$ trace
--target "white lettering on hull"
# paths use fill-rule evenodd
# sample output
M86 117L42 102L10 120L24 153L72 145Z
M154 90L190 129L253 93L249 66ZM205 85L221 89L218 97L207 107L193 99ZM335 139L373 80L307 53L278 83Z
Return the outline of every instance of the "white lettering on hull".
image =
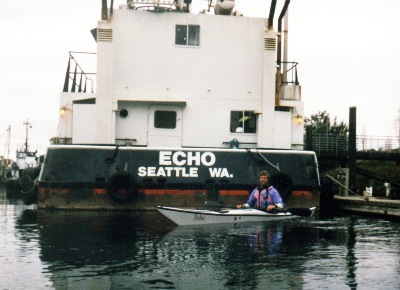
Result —
M160 151L159 156L159 165L171 165L182 166L186 165L190 166L194 165L195 166L199 166L203 165L208 167L213 165L216 161L215 155L211 152L202 152L204 153L196 152L189 152L179 151L172 153L172 151Z
M227 168L209 168L210 176L213 177L217 177L221 178L222 177L231 178L234 176L228 172Z
M190 168L184 167L142 167L144 166L138 168L138 175L142 177L148 176L149 177L169 177L173 176L180 177L198 177L198 168L196 167L188 167Z
M216 157L214 153L210 152L191 152L179 151L175 152L169 151L159 151L159 167L153 166L142 166L138 168L138 175L141 177L187 177L194 178L198 177L199 167L203 166L206 167L212 167L216 162ZM215 178L233 178L233 174L230 175L227 168L209 168L209 176Z

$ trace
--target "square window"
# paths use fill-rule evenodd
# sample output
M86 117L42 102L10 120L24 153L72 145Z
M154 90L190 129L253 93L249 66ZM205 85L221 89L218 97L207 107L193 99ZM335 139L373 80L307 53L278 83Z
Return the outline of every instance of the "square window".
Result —
M175 42L176 45L178 45L199 46L200 42L199 37L200 39L200 26L196 25L176 25Z
M253 111L231 111L230 126L230 132L233 133L256 133L256 116Z
M155 128L168 129L174 129L176 128L176 124L177 114L175 111L160 111L156 110L154 114L154 126Z

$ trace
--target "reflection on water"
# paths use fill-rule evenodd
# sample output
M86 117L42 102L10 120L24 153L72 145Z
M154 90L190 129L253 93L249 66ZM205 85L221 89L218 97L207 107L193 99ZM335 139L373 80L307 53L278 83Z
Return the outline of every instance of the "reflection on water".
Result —
M28 216L35 218L39 231L40 258L46 265L43 269L44 273L51 274L51 278L54 287L62 289L70 286L78 288L94 287L100 289L118 288L122 286L130 288L137 285L138 281L130 281L129 277L149 260L154 259L156 245L160 238L174 226L161 218L157 212L148 212L144 214L134 213L106 212L46 212L40 211L35 214L31 212Z
M179 227L164 237L167 247L165 251L174 257L173 260L182 262L174 264L179 270L184 272L190 257L203 268L196 270L195 274L201 273L201 277L212 276L214 281L207 281L209 285L213 286L217 289L222 289L220 287L253 289L269 287L275 287L281 289L301 289L303 269L298 265L304 262L304 255L310 251L318 238L318 233L302 226L303 221L297 223L277 221L273 222L248 225L244 224L188 228ZM306 241L296 234L295 228L299 229L299 226L307 237Z
M0 195L1 222L0 227L0 263L6 268L0 275L2 289L212 289L363 289L371 288L394 289L400 286L399 246L400 242L399 224L389 221L348 217L338 217L326 220L304 219L264 223L177 227L157 212L99 212L37 211L34 206L26 207L18 200L10 200Z

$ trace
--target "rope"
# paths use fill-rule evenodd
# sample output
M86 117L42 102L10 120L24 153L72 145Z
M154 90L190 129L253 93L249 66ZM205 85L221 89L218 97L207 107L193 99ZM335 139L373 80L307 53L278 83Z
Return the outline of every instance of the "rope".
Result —
M32 188L25 192L26 191L21 190L19 191L23 194L30 194L28 193L32 192L36 185L37 178L32 181L33 183L33 184Z
M264 156L257 150L256 150L258 154L262 157L264 161L268 163L270 166L274 168L278 171L280 171L280 168L271 163L270 161L265 158L265 156Z
M350 189L345 186L334 178L328 174L326 174L326 178L327 177L333 181L334 182L341 187L345 189L349 192L358 197L366 201L368 201L368 198L367 198L356 193Z

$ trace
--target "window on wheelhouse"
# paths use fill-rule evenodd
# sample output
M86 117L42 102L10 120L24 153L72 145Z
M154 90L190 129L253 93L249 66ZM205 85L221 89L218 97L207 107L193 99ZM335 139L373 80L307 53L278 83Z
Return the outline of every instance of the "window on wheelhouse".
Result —
M231 111L230 124L230 132L235 133L256 133L256 116L253 111Z
M176 27L175 44L178 45L199 46L200 40L199 42L200 32L200 26L196 25L176 25Z
M166 129L175 129L176 127L177 113L174 111L166 111L156 110L154 114L154 126L155 128Z

